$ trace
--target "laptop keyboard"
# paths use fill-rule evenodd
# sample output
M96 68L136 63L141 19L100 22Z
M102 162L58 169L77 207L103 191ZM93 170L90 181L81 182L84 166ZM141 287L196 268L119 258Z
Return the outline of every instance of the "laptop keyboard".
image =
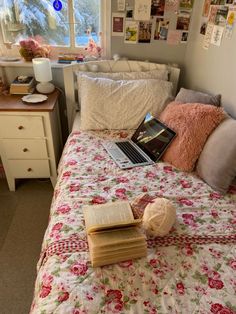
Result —
M134 164L145 162L148 160L140 154L129 142L116 142L116 144L125 154Z

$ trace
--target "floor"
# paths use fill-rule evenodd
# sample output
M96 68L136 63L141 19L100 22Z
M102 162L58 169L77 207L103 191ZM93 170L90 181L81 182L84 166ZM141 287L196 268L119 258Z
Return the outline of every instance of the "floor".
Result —
M36 274L36 265L38 260L43 237L47 224L53 189L49 180L21 180L18 182L16 192L9 192L7 185L6 180L0 178L0 314L24 314L28 313L31 305Z

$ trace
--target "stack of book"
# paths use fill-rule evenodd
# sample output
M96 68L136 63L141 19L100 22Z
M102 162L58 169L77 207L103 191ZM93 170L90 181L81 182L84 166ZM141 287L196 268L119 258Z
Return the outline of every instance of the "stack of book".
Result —
M93 267L101 266L146 256L147 252L146 238L139 228L139 224L141 223L141 219L134 219L133 213L129 203L130 202L124 201L117 202L98 205L85 206L83 209L88 240L91 263Z
M35 85L35 81L33 77L31 76L17 76L10 86L10 94L30 94L34 92Z

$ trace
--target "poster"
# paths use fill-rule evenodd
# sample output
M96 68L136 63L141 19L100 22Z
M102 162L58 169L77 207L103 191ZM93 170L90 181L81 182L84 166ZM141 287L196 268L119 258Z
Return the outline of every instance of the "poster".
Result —
M138 22L134 21L132 21L126 20L125 25L125 37L124 42L127 43L132 44L136 44L138 39Z
M182 32L181 43L186 43L188 39L188 34L190 33L186 32Z
M167 43L171 45L178 45L180 43L182 35L182 33L178 31L174 30L169 30L168 33L167 39Z
M192 10L194 2L194 0L180 0L179 8L180 10L183 9Z
M179 0L166 0L165 3L165 11L168 12L176 12L178 10L179 4Z
M210 9L211 1L212 0L205 0L204 3L202 15L204 17L208 17Z
M218 8L220 8L216 5L212 5L210 8L209 18L209 22L214 24L215 22L215 20Z
M134 11L133 7L126 7L126 19L131 20L133 19L133 11Z
M164 15L165 5L165 0L152 0L151 5L151 16L162 16Z
M156 18L156 22L154 36L154 40L167 40L168 33L170 21L167 19L160 18Z
M150 20L151 6L151 0L137 0L135 1L134 12L134 19L136 20L140 20L145 21Z
M124 11L125 9L125 0L117 0L117 10L120 11Z
M203 43L203 47L204 49L208 49L210 45L212 33L213 31L214 25L210 23L208 23L205 34Z
M221 42L224 30L224 27L218 25L214 25L213 28L211 39L211 43L214 45L219 46L221 45Z
M123 36L124 34L124 23L125 15L122 13L112 13L112 36Z
M220 6L217 10L215 18L215 24L220 26L225 27L228 13L228 7L226 6Z
M139 22L138 40L139 43L150 43L151 39L152 23L150 22Z
M190 14L184 13L182 13L180 12L177 17L177 22L176 29L179 30L185 30L185 31L189 30L190 20Z
M231 39L232 38L233 28L235 27L236 21L236 7L230 7L227 18L225 33L225 37L228 39Z

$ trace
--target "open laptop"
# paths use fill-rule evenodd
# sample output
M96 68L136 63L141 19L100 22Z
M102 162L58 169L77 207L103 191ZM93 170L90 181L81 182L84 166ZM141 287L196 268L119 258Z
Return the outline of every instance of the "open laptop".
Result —
M109 155L110 155L120 168L125 169L134 167L138 166L149 165L154 163L159 160L162 155L168 146L176 135L176 133L151 115L152 114L148 113L130 140L121 141L113 142L107 142L103 143L104 148L106 149Z

